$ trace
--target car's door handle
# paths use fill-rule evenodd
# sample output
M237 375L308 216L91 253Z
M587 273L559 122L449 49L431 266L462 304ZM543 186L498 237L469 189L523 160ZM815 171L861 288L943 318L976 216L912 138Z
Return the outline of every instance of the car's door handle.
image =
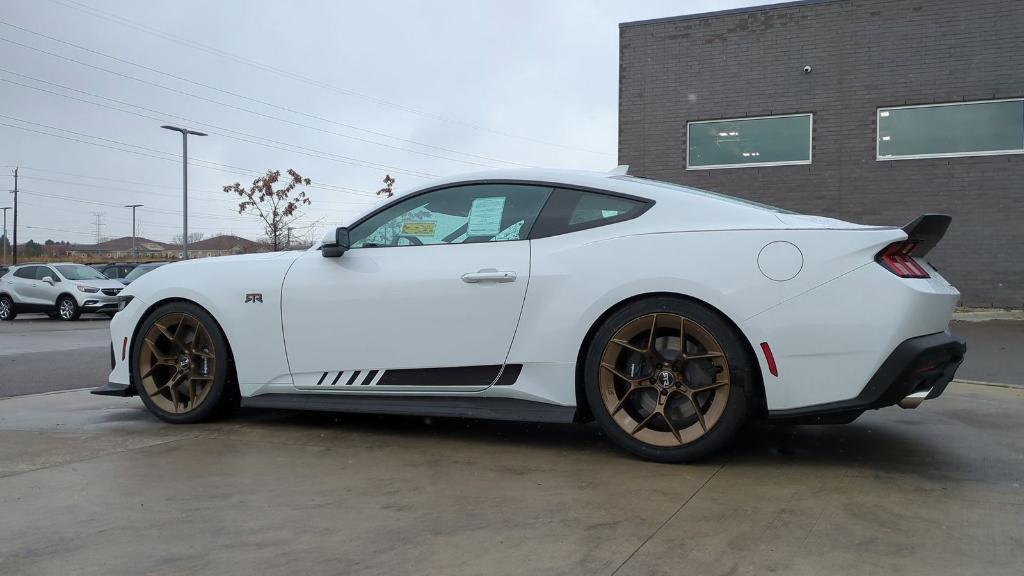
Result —
M462 281L468 283L475 283L490 282L501 283L514 282L517 277L516 273L512 271L499 271L495 269L482 269L476 272L467 273L461 276Z

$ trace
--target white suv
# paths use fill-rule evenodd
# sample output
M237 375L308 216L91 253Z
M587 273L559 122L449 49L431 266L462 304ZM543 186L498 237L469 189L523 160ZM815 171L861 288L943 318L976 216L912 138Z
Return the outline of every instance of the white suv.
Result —
M29 264L12 267L9 272L0 278L0 320L13 320L20 312L41 312L69 321L78 319L81 314L87 312L104 312L112 314L117 311L119 293L125 286L119 282L110 279L91 267L70 263Z

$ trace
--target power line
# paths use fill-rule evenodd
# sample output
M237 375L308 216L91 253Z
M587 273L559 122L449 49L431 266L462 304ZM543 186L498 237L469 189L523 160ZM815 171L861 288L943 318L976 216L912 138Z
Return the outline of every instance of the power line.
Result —
M349 89L340 88L324 82L247 58L194 41L169 34L155 28L70 0L50 0L66 7L85 12L91 16L109 21L141 31L180 44L224 58L230 59L262 70L272 72L328 90L346 95L363 99L382 106L387 106L425 117L470 128L476 130L511 138L569 150L573 150L606 156L615 156L611 153L565 145L532 137L513 134L478 124L429 112Z
M117 102L124 105L150 111L167 116L206 126L212 126L224 132L210 132L232 139L275 149L366 168L383 171L391 171L422 178L437 178L435 174L393 166L375 163L363 160L283 142L193 120L172 114L139 106L57 84L34 78L4 69L0 70L6 73L28 78L35 81L60 87L67 90L83 93L96 98ZM163 122L167 118L159 118L91 101L25 84L4 78L0 78L4 82L66 98L156 121ZM223 133L228 132L296 148L301 150L294 150ZM306 149L311 152L301 152Z
M61 132L66 132L82 138L91 138L122 146L141 149L152 153L123 149L113 145L99 143L59 134L53 134L39 130L2 122L0 125L48 136L114 150L176 163L181 161L171 153L109 139L87 135L73 131L0 114L0 118L4 118ZM210 170L249 177L255 175L264 175L260 171L194 158L189 161L189 165ZM347 187L313 182L310 187L336 191L359 196L375 196L375 195Z
M476 158L480 160L523 166L527 165L515 162L469 153L406 139L344 123L277 104L200 82L99 51L1 20L0 24L83 51L176 80L258 104L312 119L320 122L324 122L363 132L465 156ZM436 155L344 134L337 133L338 136L349 138L372 144L443 159L478 165L483 165L476 162Z

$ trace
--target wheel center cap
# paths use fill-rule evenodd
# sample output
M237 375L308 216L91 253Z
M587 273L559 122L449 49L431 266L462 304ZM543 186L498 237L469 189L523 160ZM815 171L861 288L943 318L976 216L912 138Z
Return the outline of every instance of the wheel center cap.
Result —
M183 355L178 357L178 363L179 367L183 370L187 370L190 366L190 360L187 355Z
M662 370L657 373L656 378L658 384L661 388L666 389L672 388L676 382L675 374L671 371L667 370Z

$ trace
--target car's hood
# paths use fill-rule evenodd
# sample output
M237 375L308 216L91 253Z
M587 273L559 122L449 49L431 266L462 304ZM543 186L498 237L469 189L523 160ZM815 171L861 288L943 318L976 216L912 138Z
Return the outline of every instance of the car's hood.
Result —
M169 263L144 274L126 286L118 284L125 289L121 294L146 298L147 294L169 287L191 287L201 291L213 283L235 281L240 275L253 273L262 268L267 272L287 267L289 263L302 255L303 251L281 252L261 253L202 258Z
M125 287L120 281L112 279L90 279L88 280L65 280L72 284L92 287L101 289L108 288L115 288L120 289Z

